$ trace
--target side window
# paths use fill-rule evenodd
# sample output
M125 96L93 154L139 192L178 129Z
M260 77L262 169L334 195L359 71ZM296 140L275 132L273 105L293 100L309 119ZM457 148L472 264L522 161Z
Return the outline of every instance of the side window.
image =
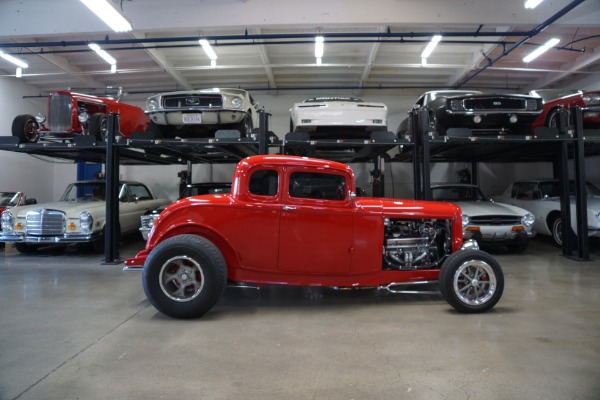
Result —
M250 193L254 195L265 196L275 196L278 192L278 173L274 170L259 170L252 173L249 184L249 189Z
M346 197L346 182L344 176L324 173L300 172L293 172L290 177L290 182L289 193L291 197L315 199L336 200L344 200Z
M140 185L129 185L129 189L133 198L139 200L148 200L152 199L152 196L146 186Z

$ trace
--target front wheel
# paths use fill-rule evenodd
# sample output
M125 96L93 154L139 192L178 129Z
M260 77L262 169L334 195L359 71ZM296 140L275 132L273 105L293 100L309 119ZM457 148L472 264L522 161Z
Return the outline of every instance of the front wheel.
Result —
M19 115L14 118L11 131L12 135L19 138L19 143L37 143L40 137L39 130L39 125L36 119L32 115L26 114L22 114L24 115Z
M207 239L193 235L180 235L167 239L154 248L145 263L142 276L144 290L149 301L157 310L170 317L183 319L200 317L214 306L225 289L227 281L227 269L225 259L217 247Z
M250 134L252 131L253 127L252 120L250 114L246 114L244 117L240 122L236 124L234 129L238 130L239 131L242 138L250 136Z
M551 218L550 225L551 232L554 243L560 247L562 247L563 241L562 218L558 215Z
M504 278L502 270L497 261L487 253L477 250L461 250L449 256L444 262L441 269L439 278L441 293L448 303L458 311L464 313L479 313L488 311L499 301L502 295L504 286Z
M108 134L108 115L100 113L96 113L91 116L88 123L89 135L94 137L98 142L104 142Z

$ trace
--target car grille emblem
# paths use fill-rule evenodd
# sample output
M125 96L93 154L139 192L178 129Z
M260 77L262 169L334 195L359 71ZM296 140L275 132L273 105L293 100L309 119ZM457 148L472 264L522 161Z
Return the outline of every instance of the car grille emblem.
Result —
M500 106L502 105L501 101L494 101L493 104L495 106Z
M186 105L198 105L199 103L199 99L196 97L189 97L185 99Z

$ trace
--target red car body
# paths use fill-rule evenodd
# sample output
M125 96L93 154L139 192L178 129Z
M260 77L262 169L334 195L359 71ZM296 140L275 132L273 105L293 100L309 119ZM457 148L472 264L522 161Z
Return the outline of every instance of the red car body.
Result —
M94 135L99 141L105 137L107 130L107 117L109 113L119 113L119 128L120 134L129 138L132 132L141 132L147 130L149 119L142 108L129 104L121 102L117 99L110 97L101 97L77 93L65 90L52 92L48 98L48 116L42 115L35 117L27 114L19 115L14 119L12 134L21 138L21 142L36 142L41 139L71 139L77 135Z
M31 203L35 202L35 199L31 199L28 202L24 192L0 192L0 213L8 208L24 205L27 203Z
M395 285L437 281L442 263L450 253L457 253L463 244L461 209L452 203L357 197L352 169L342 163L290 156L267 155L250 157L241 161L235 170L231 193L186 198L169 205L155 221L144 250L126 261L126 270L144 267L144 287L151 302L162 312L172 316L186 318L200 315L207 310L184 309L193 299L185 294L201 281L204 288L210 275L201 262L191 269L186 269L196 253L184 256L188 241L194 242L198 236L214 245L216 253L221 254L226 265L224 273L228 281L246 284L274 284L352 288L388 288ZM186 270L185 282L194 275L196 282L187 289L185 283L173 280L175 270ZM157 261L166 250L170 255L173 250L172 242L182 242L174 246L178 249L168 261ZM259 182L255 177L271 175L271 182ZM470 250L463 254L480 253L490 257L482 252ZM166 266L172 262L177 266Z
M600 127L600 91L589 91L559 90L549 89L547 90L539 90L530 92L530 94L539 96L543 98L544 102L543 112L536 118L531 127L532 133L540 127L556 126L556 119L557 113L562 109L569 111L572 108L578 106L583 108L588 107L594 107L583 112L583 129L590 129ZM569 120L569 124L573 121Z

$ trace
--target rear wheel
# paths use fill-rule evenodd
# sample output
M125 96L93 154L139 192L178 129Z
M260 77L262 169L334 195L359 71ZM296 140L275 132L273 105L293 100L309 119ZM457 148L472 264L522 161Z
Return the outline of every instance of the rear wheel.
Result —
M39 131L39 125L35 118L31 115L28 114L18 115L18 116L14 118L12 125L12 136L15 136L19 138L19 143L34 143L38 142L40 136Z
M461 250L447 257L442 266L439 279L441 292L448 303L458 311L464 313L480 313L490 310L501 298L504 286L504 279L502 269L496 260L485 252L477 250Z
M88 122L89 135L94 137L98 142L104 142L108 134L108 115L100 113L96 113L91 116Z
M159 311L171 317L181 319L200 317L213 307L224 291L227 281L227 269L225 260L222 254L214 244L205 238L193 235L179 235L166 240L161 243L153 249L145 263L142 276L144 289L147 297L151 304Z
M555 215L550 218L550 223L549 223L553 241L559 246L562 247L563 242L562 223L562 219L559 215Z

